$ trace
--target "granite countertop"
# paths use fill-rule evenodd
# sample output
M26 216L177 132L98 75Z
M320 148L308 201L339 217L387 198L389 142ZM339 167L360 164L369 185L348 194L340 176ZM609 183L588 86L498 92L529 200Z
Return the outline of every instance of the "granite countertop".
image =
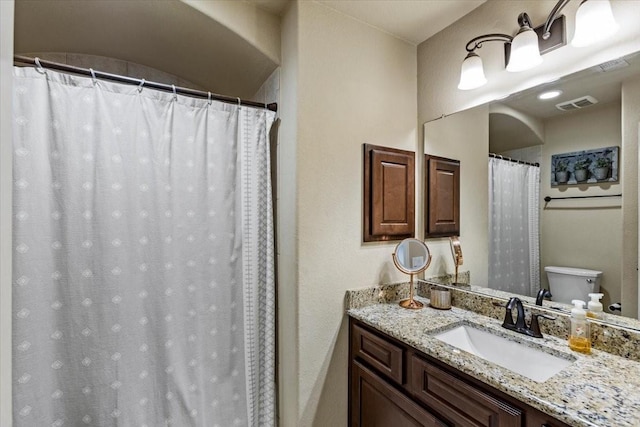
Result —
M590 355L584 355L570 350L565 340L546 335L543 339L533 338L504 329L498 320L455 307L450 310L443 311L429 308L428 299L417 297L426 304L424 309L414 311L401 308L397 303L378 303L359 308L352 308L347 311L350 316L363 322L521 401L572 426L587 427L627 427L640 426L640 363L594 349ZM501 367L474 355L457 349L431 336L460 323L470 324L537 348L544 348L548 352L564 358L575 359L574 363L546 381L539 383Z

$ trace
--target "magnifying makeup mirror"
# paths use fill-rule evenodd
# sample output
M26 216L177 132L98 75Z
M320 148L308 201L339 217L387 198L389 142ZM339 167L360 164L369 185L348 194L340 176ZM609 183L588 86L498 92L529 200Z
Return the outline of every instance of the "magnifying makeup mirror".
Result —
M414 275L422 272L427 269L431 262L432 257L428 248L424 242L414 238L406 238L397 245L393 254L393 260L396 267L402 272L410 275L410 294L409 299L402 300L399 305L408 309L421 309L424 305L418 301L414 300Z
M452 255L454 260L455 268L455 277L454 284L458 283L458 274L459 266L463 264L463 257L462 253L461 246L458 236L451 236L450 239L450 243Z

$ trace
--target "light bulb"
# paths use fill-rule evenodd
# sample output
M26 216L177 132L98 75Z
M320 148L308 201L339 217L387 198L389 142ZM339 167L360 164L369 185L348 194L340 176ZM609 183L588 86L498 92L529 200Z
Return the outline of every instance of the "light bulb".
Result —
M537 34L529 26L525 25L520 28L518 33L511 42L511 49L509 62L506 68L508 72L518 72L530 69L538 65L543 61L539 51L538 40Z
M555 98L561 95L563 91L559 90L550 90L552 91L547 91L542 93L538 95L538 99L542 100L546 100Z
M575 47L584 47L596 43L609 37L615 33L619 27L613 16L609 0L590 0L582 3L576 13L576 24L575 33L571 43Z
M477 88L484 85L487 81L484 74L482 59L477 54L470 52L463 61L461 68L461 74L458 89L463 90L469 90Z

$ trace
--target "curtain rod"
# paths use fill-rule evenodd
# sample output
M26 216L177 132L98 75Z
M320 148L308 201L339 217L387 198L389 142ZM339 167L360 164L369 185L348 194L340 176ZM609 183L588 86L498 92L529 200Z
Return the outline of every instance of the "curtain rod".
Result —
M559 197L555 197L545 196L544 201L548 203L552 200L574 199L583 199L594 198L615 197L622 197L622 194L614 194L610 195L604 195L582 196L571 196Z
M14 55L14 64L23 64L37 67L40 66L54 70L82 75L95 77L116 82L140 86L141 85L151 88L169 92L174 92L174 86L176 93L206 99L211 99L222 102L260 108L265 108L271 111L277 112L277 103L266 104L245 100L198 90L175 86L114 74L83 68L73 66L20 55Z
M528 165L538 167L540 166L539 163L532 163L515 159L514 159L500 155L499 155L492 153L488 153L489 157L497 158L500 159L520 164Z

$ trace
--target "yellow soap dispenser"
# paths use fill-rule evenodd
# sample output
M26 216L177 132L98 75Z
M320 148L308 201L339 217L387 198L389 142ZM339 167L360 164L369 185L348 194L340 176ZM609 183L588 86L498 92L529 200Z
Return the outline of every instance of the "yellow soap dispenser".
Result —
M584 309L585 301L577 300L573 300L574 307L571 311L570 326L570 332L568 344L571 350L586 354L591 353L591 344L589 323L586 319L586 313Z

